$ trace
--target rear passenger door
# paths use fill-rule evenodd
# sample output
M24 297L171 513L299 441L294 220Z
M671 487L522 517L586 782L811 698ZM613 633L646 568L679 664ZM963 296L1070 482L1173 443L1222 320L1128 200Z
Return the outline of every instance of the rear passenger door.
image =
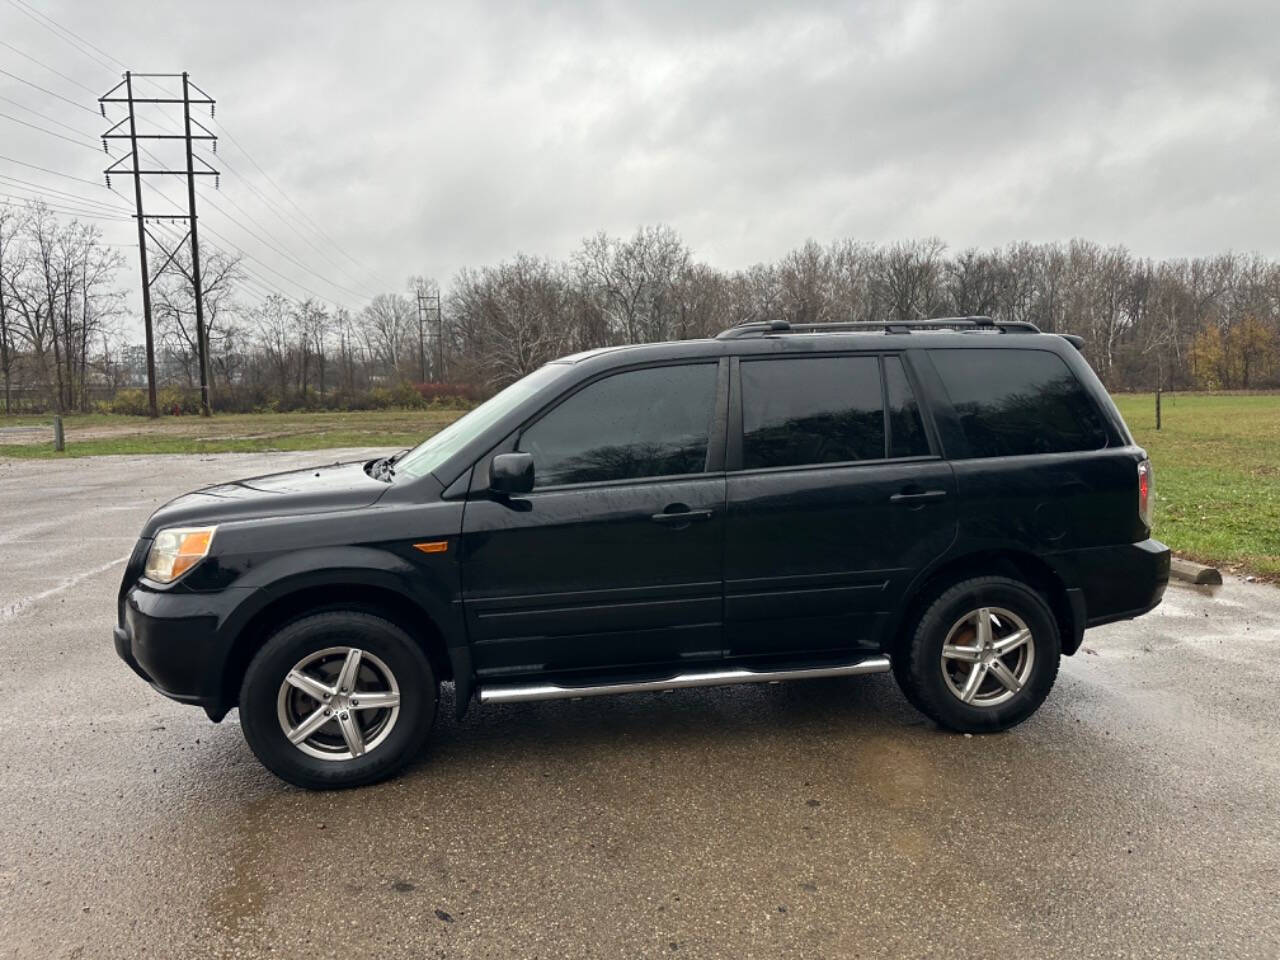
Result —
M725 630L729 656L736 659L773 658L800 660L878 648L884 623L914 574L948 548L956 532L954 484L950 467L938 455L933 429L917 403L915 380L900 354L843 354L734 359L731 370L725 547Z

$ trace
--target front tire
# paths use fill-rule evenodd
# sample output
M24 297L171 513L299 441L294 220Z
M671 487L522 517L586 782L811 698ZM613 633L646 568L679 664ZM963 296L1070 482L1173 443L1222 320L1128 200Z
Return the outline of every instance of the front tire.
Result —
M314 790L360 786L381 780L400 770L420 749L434 721L439 689L424 650L401 627L374 615L350 610L319 613L290 623L273 635L251 660L240 691L240 719L247 743L264 766L288 783Z
M1006 577L987 576L959 582L943 591L930 603L892 661L895 677L908 700L941 726L961 732L980 733L1007 729L1030 717L1046 699L1056 678L1060 657L1060 636L1055 617L1042 596L1028 585Z

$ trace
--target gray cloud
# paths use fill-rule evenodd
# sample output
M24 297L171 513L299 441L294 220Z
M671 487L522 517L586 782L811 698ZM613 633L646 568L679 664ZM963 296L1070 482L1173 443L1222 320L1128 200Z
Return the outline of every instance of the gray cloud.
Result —
M726 268L775 257L809 237L884 240L937 234L954 247L1085 236L1158 257L1250 248L1280 257L1274 225L1280 217L1280 115L1274 7L1262 2L1032 4L1024 2L800 3L497 4L223 2L167 5L124 1L52 4L47 13L140 70L187 68L219 101L219 117L279 184L349 251L391 280L422 272L446 280L457 268L524 252L562 256L596 228L628 233L641 223L667 221L704 257ZM3 37L95 87L112 79L6 5L0 9ZM4 146L92 180L100 163L88 153L4 126ZM227 175L224 195L254 213L292 254L328 274L326 262L268 212L236 175ZM210 210L210 226L320 293L328 288L267 251ZM233 145L225 144L224 159L268 189ZM92 118L58 106L56 116L96 131ZM0 83L0 94L26 100L26 91ZM19 70L0 49L0 65Z

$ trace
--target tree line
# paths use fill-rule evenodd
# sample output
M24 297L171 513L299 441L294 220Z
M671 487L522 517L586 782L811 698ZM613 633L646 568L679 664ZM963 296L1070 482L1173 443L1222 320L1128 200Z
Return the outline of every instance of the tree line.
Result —
M1280 265L1254 253L1156 260L1086 240L952 251L937 237L882 245L843 239L825 246L810 240L774 261L730 271L702 263L674 229L660 225L641 228L628 238L595 233L562 260L521 254L493 265L462 268L442 291L429 277L411 277L402 291L383 292L357 311L262 291L235 256L215 250L202 258L208 375L215 408L227 410L408 406L450 398L467 402L486 395L560 355L607 345L707 336L751 320L901 322L945 316L984 315L1084 337L1086 355L1110 389L1260 389L1280 387ZM7 409L113 409L140 413L138 324L125 313L126 257L104 244L96 228L60 221L39 204L0 208L0 367ZM165 408L194 413L199 373L189 267L181 251L155 278L152 292L156 350Z

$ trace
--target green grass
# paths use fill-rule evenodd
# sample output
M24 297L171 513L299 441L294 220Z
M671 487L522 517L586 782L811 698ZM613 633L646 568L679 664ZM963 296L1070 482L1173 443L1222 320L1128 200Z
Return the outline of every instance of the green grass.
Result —
M1116 400L1138 442L1147 448L1155 465L1157 492L1155 533L1179 554L1223 567L1280 579L1280 394L1184 394L1164 396L1162 431L1154 430L1154 397L1149 394L1117 395ZM19 436L0 434L0 457L46 458L108 454L247 452L362 446L399 447L413 445L461 415L456 410L220 415L206 421L196 417L164 417L154 423L143 418L98 414L66 417L67 453L53 453L49 416L0 417L0 427L42 426L46 431Z
M1116 395L1115 399L1137 441L1146 448L1154 464L1156 483L1155 536L1169 544L1177 554L1232 570L1255 573L1270 578L1280 577L1280 394L1165 394L1162 403L1162 429L1156 432L1153 394Z
M0 417L0 457L38 458L45 459L113 454L255 452L374 446L401 447L414 445L462 415L458 410L433 409L416 411L365 411L345 413L223 414L206 419L193 416L161 418L155 422L143 418L104 414L64 416L66 452L55 453L52 446L51 416ZM41 432L5 433L2 428L41 426Z

